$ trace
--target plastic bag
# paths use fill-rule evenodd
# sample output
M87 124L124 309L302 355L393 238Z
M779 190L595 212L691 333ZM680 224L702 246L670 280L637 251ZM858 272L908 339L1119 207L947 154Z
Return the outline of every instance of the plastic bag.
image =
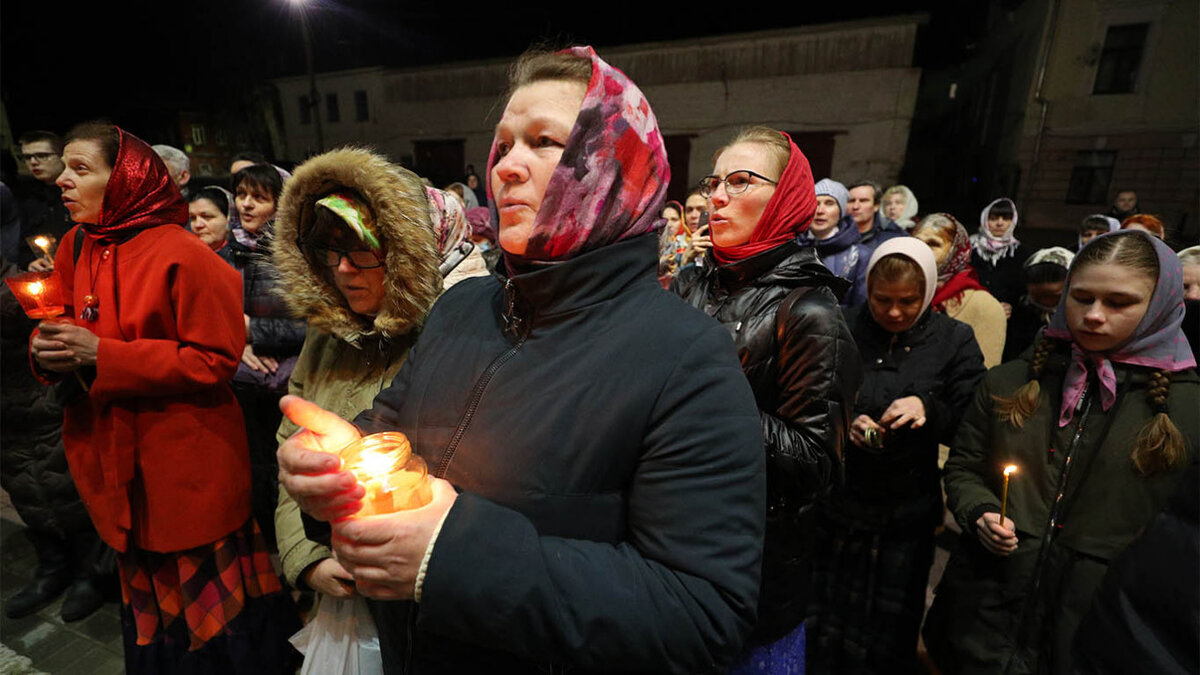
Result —
M300 675L380 675L383 671L378 634L372 617L362 597L339 599L319 594L315 618L289 639L291 643L305 656Z

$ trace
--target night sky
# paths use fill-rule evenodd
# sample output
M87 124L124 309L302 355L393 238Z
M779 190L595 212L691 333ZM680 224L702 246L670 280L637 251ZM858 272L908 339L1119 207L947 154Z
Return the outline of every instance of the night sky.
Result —
M249 91L270 78L305 72L300 27L294 6L286 0L187 0L174 2L61 4L44 0L17 0L5 3L0 32L0 87L15 135L36 127L62 132L76 122L101 116L146 135L170 125L175 110L215 111L236 109ZM585 19L566 19L561 4L544 9L528 5L498 4L496 12L447 9L452 5L426 2L416 8L375 0L307 0L319 71L377 65L408 67L460 60L514 56L538 41L607 46L867 18L868 4L855 8L833 3L821 8L796 7L786 14L735 4L727 11L701 14L695 9L642 9L637 16L625 11L594 12ZM927 12L932 20L924 29L915 60L928 68L964 57L987 10L962 8L985 3L943 3L898 0L872 16ZM145 8L113 11L116 6Z

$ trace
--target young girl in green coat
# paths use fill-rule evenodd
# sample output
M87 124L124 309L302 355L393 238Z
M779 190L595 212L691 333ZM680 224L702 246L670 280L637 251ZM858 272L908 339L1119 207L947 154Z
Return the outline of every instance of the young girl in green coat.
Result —
M962 420L945 469L946 502L965 533L939 587L923 633L930 654L944 673L1071 673L1070 646L1078 623L1109 563L1165 505L1200 442L1200 422L1193 413L1200 407L1200 379L1181 327L1184 314L1182 272L1178 257L1160 241L1137 231L1097 236L1074 259L1061 303L1031 356L991 369ZM1001 518L1003 471L1009 465L1017 467L1010 479L1005 517Z

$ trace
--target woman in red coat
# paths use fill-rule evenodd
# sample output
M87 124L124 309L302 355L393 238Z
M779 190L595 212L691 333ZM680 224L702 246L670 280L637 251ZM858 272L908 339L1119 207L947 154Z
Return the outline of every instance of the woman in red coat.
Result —
M42 323L30 346L39 371L48 377L74 372L89 386L66 405L63 438L72 476L101 537L119 553L127 672L280 672L292 655L286 639L297 622L249 510L249 462L241 415L228 383L238 363L244 340L240 278L214 252L179 226L188 218L187 206L160 159L144 142L112 125L89 122L72 130L63 154L67 167L58 180L67 207L78 226L65 235L54 264L63 281L68 321ZM279 612L284 620L263 620Z

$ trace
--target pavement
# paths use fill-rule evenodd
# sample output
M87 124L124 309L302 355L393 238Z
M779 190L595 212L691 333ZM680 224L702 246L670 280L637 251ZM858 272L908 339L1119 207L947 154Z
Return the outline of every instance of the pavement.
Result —
M62 675L118 675L124 672L123 648L119 612L119 597L114 598L88 618L66 624L59 615L62 601L61 597L40 612L18 619L9 619L0 612L0 675L15 673ZM7 495L0 492L0 606L32 579L36 566L36 557L31 545L23 534L25 528L8 501ZM29 659L29 665L21 657Z

